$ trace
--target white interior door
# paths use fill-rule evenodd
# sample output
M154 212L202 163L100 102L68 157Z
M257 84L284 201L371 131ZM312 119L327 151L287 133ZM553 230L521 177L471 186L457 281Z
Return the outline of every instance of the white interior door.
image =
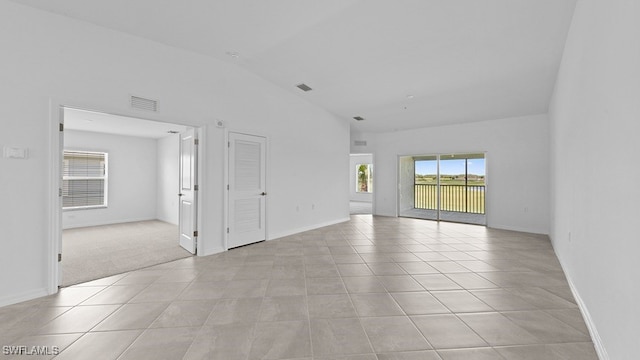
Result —
M62 229L63 231L62 214L63 202L62 197L63 193L62 189L63 185L63 179L64 167L63 163L64 159L64 111L62 107L59 110L60 117L59 121L58 144L58 148L59 160L58 164L59 168L58 184L58 202L57 206L59 210L56 221L57 221L58 241L57 272L57 286L61 286L63 279L63 266L62 262L63 240Z
M181 246L192 254L196 254L197 242L197 158L197 154L198 142L194 129L190 129L180 135L180 183L179 204L179 242Z
M235 133L229 133L229 188L229 204L228 249L264 240L266 239L265 221L266 203L266 138L262 137Z

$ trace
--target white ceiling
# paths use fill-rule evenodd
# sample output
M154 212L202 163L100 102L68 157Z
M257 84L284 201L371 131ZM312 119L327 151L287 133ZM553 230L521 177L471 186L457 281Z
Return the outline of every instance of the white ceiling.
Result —
M69 108L64 108L64 123L65 129L86 131L140 137L158 139L169 135L168 131L184 132L187 128L181 125L172 124L127 117Z
M177 1L131 0L90 1L82 0L12 0L22 3L237 64L351 122L352 130L380 132L542 113L547 111L566 37L576 0L195 0ZM304 82L314 90L305 94L294 86ZM363 116L366 121L356 122L352 116ZM239 57L231 57L226 53L237 53Z

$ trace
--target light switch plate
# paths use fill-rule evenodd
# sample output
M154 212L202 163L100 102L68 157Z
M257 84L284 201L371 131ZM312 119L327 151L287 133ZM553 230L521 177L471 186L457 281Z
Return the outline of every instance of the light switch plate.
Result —
M20 148L4 146L3 151L3 157L5 158L20 159L26 159L28 156L28 149L24 148Z

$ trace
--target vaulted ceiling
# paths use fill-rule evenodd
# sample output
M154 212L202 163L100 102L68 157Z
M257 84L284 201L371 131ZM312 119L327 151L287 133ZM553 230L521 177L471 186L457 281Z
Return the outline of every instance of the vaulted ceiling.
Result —
M16 2L89 22L101 26L234 63L324 108L351 123L352 130L358 132L381 132L543 113L547 111L564 45L576 0L186 0L182 1L130 0L91 1L83 0L11 0ZM295 86L301 82L314 89L305 93ZM353 116L362 116L364 121L354 121Z

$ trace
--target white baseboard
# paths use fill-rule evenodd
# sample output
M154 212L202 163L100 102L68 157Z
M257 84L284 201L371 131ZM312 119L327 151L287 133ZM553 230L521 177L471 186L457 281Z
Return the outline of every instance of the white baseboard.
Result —
M120 219L104 221L91 221L84 223L78 223L70 225L64 226L64 220L63 223L63 230L78 228L87 227L118 224L125 223L145 221L160 220L154 217L149 218L138 218Z
M400 217L399 214L393 213L388 213L380 211L374 211L372 215L378 216L389 217Z
M204 249L202 254L198 253L197 256L207 256L217 254L225 251L225 249L221 247L214 247L216 248L208 249Z
M610 359L595 325L586 305L582 299L577 289L568 275L561 261L560 263L574 298L582 315L589 332L599 359L602 360L608 360Z
M267 241L272 240L278 239L284 237L296 234L303 232L312 230L349 221L350 221L350 217L345 217L347 218L343 218L329 221L315 224L307 226L289 230L277 233L271 234L267 237Z
M18 303L49 295L46 288L37 289L26 291L21 293L8 295L9 296L0 297L0 307L1 307Z
M489 228L497 229L501 230L505 230L521 232L533 234L549 235L548 229L543 230L539 229L534 229L515 226L506 225L494 224L487 224L486 226Z

